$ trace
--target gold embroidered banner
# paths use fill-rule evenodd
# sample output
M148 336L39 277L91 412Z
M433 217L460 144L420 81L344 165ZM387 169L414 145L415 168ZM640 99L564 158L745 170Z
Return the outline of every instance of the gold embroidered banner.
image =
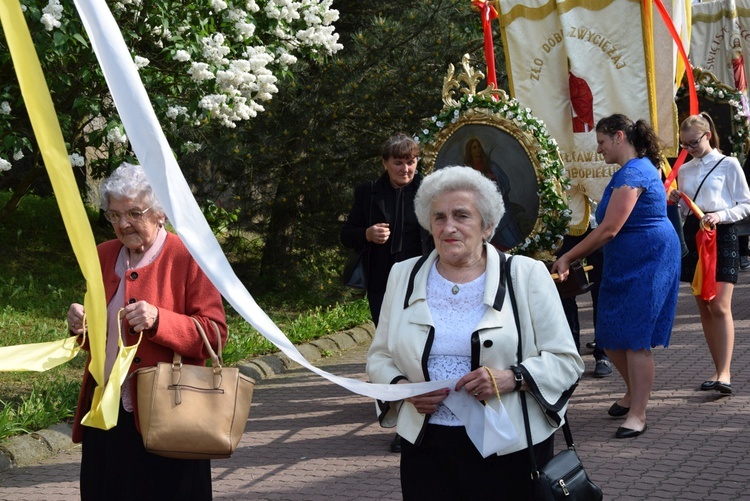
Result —
M747 76L750 69L750 57L745 57L750 47L750 0L717 0L710 2L701 3L692 5L692 34L690 42L690 58L693 66L712 72L722 83L747 93Z
M597 202L618 165L606 165L598 154L594 128L597 120L615 113L623 113L634 119L645 119L654 125L666 147L674 149L677 142L674 99L677 58L671 35L659 17L652 17L650 1L642 3L636 0L511 0L501 2L501 24L512 95L546 123L551 136L557 140L571 185L569 193L573 215L570 233L581 234L588 225L589 199ZM668 8L683 12L684 2L673 6L667 2Z

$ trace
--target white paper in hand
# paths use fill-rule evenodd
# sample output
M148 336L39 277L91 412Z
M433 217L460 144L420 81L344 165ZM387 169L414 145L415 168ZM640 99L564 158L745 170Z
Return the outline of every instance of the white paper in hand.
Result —
M488 405L483 405L465 391L452 391L443 402L464 424L468 435L484 459L493 454L498 453L518 443L519 437L507 411L501 401L499 413Z

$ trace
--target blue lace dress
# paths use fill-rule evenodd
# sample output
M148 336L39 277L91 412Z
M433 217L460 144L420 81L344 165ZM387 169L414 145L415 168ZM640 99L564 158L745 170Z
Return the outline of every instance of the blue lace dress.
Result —
M604 193L596 212L596 221L601 222L606 212L613 189L624 186L643 189L632 212L618 234L603 247L604 259L603 271L598 300L596 330L598 347L606 349L620 349L639 350L661 345L668 346L676 310L681 262L678 237L666 214L666 194L658 171L647 158L636 158L628 162L614 174Z

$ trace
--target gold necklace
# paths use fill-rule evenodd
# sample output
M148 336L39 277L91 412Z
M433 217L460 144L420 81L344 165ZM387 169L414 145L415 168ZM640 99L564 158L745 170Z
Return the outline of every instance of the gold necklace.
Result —
M470 266L467 272L461 278L458 282L454 282L451 280L446 279L454 284L451 290L453 295L457 295L460 290L459 285L463 285L464 280L468 277L472 270L483 260L481 256L474 264Z

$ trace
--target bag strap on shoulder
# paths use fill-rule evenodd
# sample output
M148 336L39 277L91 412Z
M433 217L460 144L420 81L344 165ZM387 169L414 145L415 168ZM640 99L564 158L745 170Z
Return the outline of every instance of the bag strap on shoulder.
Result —
M514 256L511 256L506 262L506 269L507 285L518 335L517 362L520 366L522 359L522 336L517 304L515 296L511 271L511 265ZM527 449L529 453L532 475L533 478L539 478L539 472L537 467L532 438L527 405L526 392L520 390L520 396L522 407L524 422L525 432L527 440ZM566 413L562 427L566 442L569 449L575 450L572 434L568 422Z
M699 192L703 185L706 180L715 169L722 163L725 158L727 158L726 156L722 156L705 176L699 185L693 197L693 201L695 201Z

